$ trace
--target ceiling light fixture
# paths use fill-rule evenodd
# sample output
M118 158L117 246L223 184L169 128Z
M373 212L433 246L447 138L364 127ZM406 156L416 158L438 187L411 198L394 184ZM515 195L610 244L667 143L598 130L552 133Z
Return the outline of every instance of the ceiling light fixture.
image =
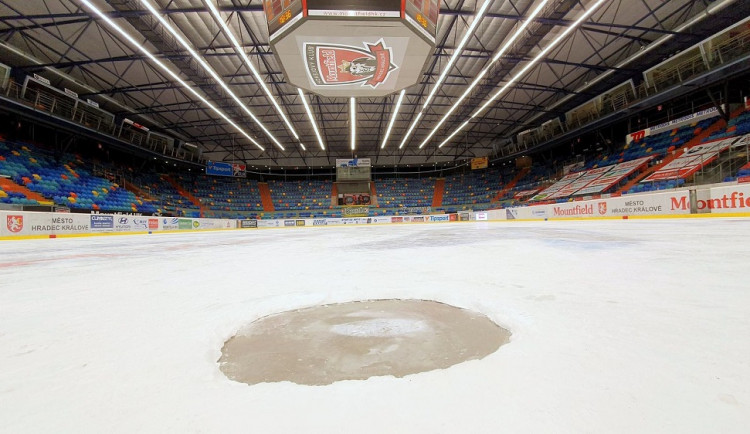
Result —
M606 0L597 0L592 6L581 15L548 45L543 48L540 52L507 82L480 107L471 114L470 119L463 123L457 130L464 128L468 123L468 121L480 115L512 85L522 77L537 63L555 47L575 30L580 24L597 10ZM455 135L456 131L443 141L438 147L444 146Z
M381 149L384 149L386 145L399 111L405 94L405 88L399 94L396 105L393 112L384 137L381 147Z
M261 87L269 100L272 104L285 123L287 127L297 140L299 140L299 135L269 89L264 80L255 66L250 60L239 42L227 24L222 18L218 10L211 0L204 0L214 19L221 27L225 34L230 40L236 51L240 56L245 64L250 70L258 83ZM300 145L304 148L304 145Z
M252 112L239 98L213 69L170 24L148 0L140 0L154 17L160 22L162 26L168 30L175 38L191 55L206 72L213 77L216 82L243 110L266 134L281 150L285 150L281 143Z
M420 119L422 117L437 91L441 86L451 68L461 54L464 47L476 29L493 0L485 0L485 1L475 15L474 19L456 47L446 66L441 73L427 97L420 111L408 129L401 142L399 149L403 147Z
M356 99L352 97L350 100L350 112L351 134L351 150L354 151L356 146L356 109L355 105L356 103Z
M100 10L87 0L80 0L84 5L124 38L134 47L136 47L156 65L168 75L182 86L186 90L201 101L214 112L260 149L264 151L263 146L259 143L243 129L241 128L223 112L196 91L193 87L189 85L145 48L144 45L138 42Z
M523 33L530 24L541 12L550 0L543 0L522 23L522 24L495 54L488 65L481 71L466 90L457 101L453 103L448 111L442 117L419 146L420 149L426 145L442 125L461 104L463 101L479 83L489 71L492 66L510 49L512 45Z
M322 139L320 132L314 119L311 109L303 92L302 89L298 88L298 92L303 104L309 120L312 126L317 138L319 144L322 150L325 150L325 146Z

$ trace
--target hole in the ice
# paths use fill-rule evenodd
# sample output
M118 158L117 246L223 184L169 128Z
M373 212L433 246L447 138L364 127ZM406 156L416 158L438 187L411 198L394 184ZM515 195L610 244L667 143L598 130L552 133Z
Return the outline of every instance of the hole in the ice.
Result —
M387 375L398 377L448 367L465 361L484 358L509 341L510 331L500 327L482 314L433 301L415 300L371 300L319 306L271 315L252 322L224 344L219 362L221 371L232 380L249 384L285 381L308 385L324 385L343 380L354 380Z

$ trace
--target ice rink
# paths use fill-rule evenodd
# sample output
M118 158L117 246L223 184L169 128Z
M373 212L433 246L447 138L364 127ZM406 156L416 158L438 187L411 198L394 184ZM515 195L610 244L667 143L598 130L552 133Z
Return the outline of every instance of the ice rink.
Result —
M0 432L18 433L614 433L747 433L750 426L750 219L681 219L568 222L506 222L381 226L292 228L182 234L165 234L0 242ZM434 300L479 311L512 332L510 343L485 358L402 378L378 377L323 386L303 386L287 382L246 385L226 379L217 364L224 341L249 322L268 314L321 304L383 298Z

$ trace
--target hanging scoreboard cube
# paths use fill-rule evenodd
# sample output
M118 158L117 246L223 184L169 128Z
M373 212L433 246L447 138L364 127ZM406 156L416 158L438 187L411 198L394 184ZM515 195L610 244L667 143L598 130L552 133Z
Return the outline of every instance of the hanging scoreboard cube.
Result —
M264 9L268 23L270 44L283 69L286 79L293 85L322 96L337 97L375 97L388 95L419 82L423 70L434 48L438 15L438 0L264 0Z

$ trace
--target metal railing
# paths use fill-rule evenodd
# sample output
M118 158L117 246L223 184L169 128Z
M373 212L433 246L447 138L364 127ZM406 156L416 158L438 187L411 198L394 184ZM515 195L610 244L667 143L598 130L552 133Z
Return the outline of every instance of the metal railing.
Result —
M562 130L548 131L541 132L541 126L536 130L529 130L532 134L519 134L515 142L506 145L498 149L497 155L501 157L509 156L526 151L566 132L586 125L606 115L623 109L634 103L655 95L694 77L721 66L749 56L750 52L750 29L745 29L722 40L712 39L703 43L704 49L697 54L686 58L678 63L658 68L648 72L651 80L645 80L635 87L635 94L625 91L620 93L604 94L599 105L589 102L569 112L570 116L563 124ZM711 49L706 48L711 42L715 44Z

